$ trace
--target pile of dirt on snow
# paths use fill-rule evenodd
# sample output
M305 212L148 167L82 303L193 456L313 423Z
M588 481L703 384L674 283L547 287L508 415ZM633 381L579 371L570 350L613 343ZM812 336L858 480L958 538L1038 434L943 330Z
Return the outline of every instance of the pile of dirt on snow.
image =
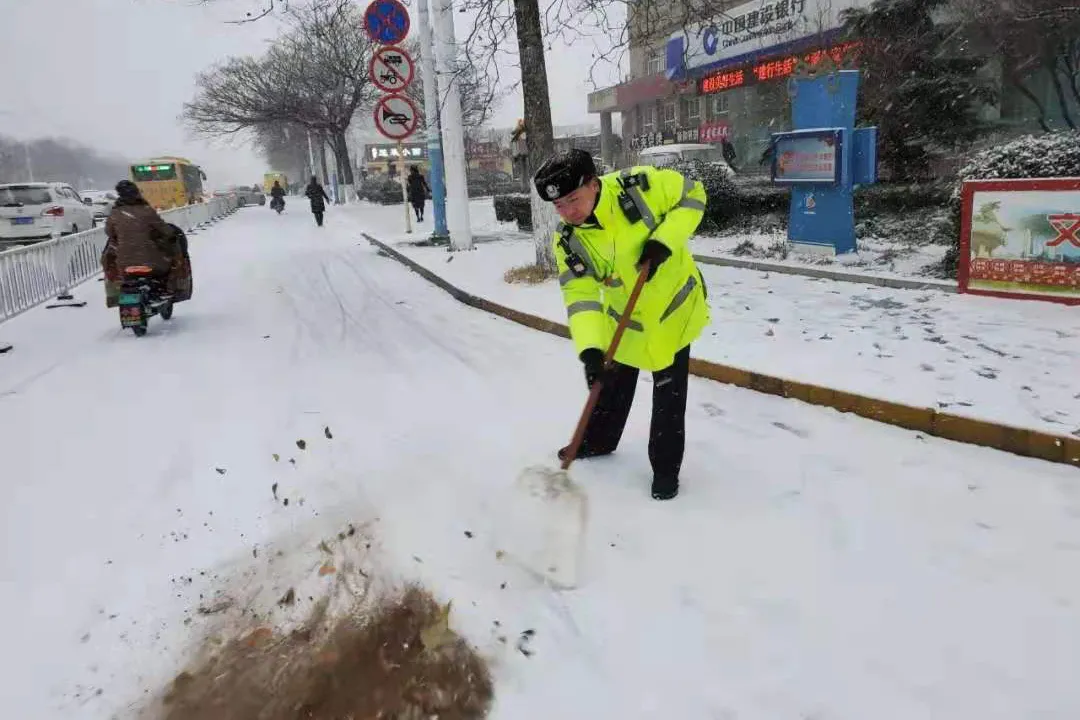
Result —
M486 717L494 693L491 676L483 658L449 628L449 605L441 608L429 593L415 586L375 603L358 604L356 611L328 620L327 603L317 603L305 624L286 632L257 625L231 639L174 679L154 717L162 720L322 720L390 718L408 720L437 717L443 720L468 720Z

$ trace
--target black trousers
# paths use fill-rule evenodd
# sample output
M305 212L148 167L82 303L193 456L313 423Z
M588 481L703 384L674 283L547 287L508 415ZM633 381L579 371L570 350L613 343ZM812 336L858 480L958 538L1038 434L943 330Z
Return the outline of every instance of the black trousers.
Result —
M323 221L324 211L319 211L315 210L317 211L313 211L317 225L322 227Z
M678 479L685 450L685 417L688 385L690 350L689 344L677 353L671 366L653 373L653 398L648 453L655 477ZM579 455L583 457L612 453L620 442L634 398L639 372L637 368L616 363L601 392L598 403L588 423L584 441Z

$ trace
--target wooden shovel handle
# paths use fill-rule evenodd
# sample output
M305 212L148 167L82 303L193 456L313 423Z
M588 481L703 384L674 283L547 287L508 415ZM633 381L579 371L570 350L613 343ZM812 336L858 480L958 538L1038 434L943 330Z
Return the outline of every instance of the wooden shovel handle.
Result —
M560 465L563 471L567 470L576 458L578 452L583 441L590 417L598 402L600 394L603 388L603 378L611 368L615 354L630 321L632 313L641 292L648 277L651 266L651 260L645 260L641 266L639 274L624 311L620 319L611 343L605 355L603 363L603 371L598 379L594 382L564 459Z

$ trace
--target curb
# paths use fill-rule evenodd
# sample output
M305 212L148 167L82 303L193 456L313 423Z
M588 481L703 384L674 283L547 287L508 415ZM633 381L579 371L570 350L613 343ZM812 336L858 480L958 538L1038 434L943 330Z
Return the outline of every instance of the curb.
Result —
M954 441L1009 452L1017 455L1080 467L1080 438L1067 437L940 412L931 408L921 408L759 373L692 357L689 369L692 375L772 395L792 399L857 415L863 418ZM444 290L460 302L530 328L568 339L569 329L564 325L498 304L463 291L413 260L366 233L362 236L385 254Z
M711 255L695 255L693 259L704 264L731 267L833 280L854 283L868 284L896 289L925 290L934 290L949 293L959 293L956 283L945 280L925 279L921 280L864 274L841 270L836 270L810 266L800 267L767 260L754 260Z

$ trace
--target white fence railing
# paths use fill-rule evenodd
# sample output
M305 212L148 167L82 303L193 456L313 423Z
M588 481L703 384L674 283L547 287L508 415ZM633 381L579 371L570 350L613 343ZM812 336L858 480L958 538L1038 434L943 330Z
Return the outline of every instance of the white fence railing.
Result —
M77 285L101 272L100 257L106 242L104 225L94 229L0 252L0 323L47 300L63 295ZM223 216L235 209L235 202L230 198L215 198L207 202L161 212L163 219L189 232Z

